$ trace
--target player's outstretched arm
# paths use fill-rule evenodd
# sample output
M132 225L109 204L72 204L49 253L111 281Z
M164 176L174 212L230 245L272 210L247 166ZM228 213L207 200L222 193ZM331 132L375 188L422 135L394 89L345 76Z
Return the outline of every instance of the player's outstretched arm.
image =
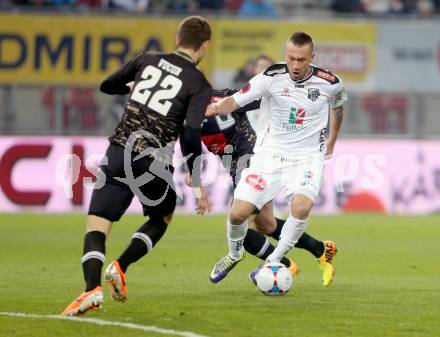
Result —
M341 106L331 109L330 114L329 137L328 136L327 147L326 158L331 158L337 138L338 135L342 125L343 119L343 114L344 110L342 104Z
M205 115L206 116L213 116L223 114L228 114L234 111L239 108L239 106L236 102L232 95L224 98L218 102L209 104L206 110Z

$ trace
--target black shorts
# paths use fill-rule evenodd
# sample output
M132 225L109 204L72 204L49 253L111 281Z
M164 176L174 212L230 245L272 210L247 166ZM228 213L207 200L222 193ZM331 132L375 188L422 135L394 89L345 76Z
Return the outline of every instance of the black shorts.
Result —
M241 177L241 174L243 170L249 166L249 159L251 155L252 154L248 154L247 157L243 157L238 155L233 154L232 157L230 174L232 181L234 191Z
M138 154L132 153L130 162L132 175L135 179L147 172L147 179L141 179L144 181L149 181L144 184L137 180L135 184L120 181L115 178L127 178L124 167L124 147L111 143L106 151L107 165L101 164L99 169L105 174L105 181L102 187L98 188L93 191L88 213L90 215L95 215L106 219L113 222L119 220L129 206L134 196L137 196L142 205L144 215L152 217L162 217L173 213L176 205L176 195L172 178L172 174L174 170L172 166L163 164L148 157L144 157L137 160L133 158ZM166 179L162 179L152 172L158 172L157 166L161 172L167 172Z
M249 166L250 159L253 155L253 148L256 142L251 142L245 137L240 134L235 141L235 145L232 154L232 158L230 171L230 175L232 180L234 191L241 177L242 171Z

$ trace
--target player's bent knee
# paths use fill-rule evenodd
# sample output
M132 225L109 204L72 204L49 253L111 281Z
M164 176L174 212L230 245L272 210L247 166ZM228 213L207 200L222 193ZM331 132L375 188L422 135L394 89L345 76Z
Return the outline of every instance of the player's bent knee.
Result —
M250 203L244 201L238 200L234 200L229 214L229 220L232 224L236 225L240 225L241 224L251 216L255 207L255 206Z
M296 219L303 220L308 218L311 208L308 207L303 205L297 205L293 207L292 208L292 216L296 218Z
M229 220L232 224L237 225L242 224L248 217L245 213L241 211L237 211L231 210L230 214L229 215Z
M300 220L302 220L307 219L311 210L313 206L314 201L309 197L305 195L301 194L296 194L293 199L291 205L291 212L292 216Z
M229 215L229 220L232 224L237 225L241 224L246 220L247 220L251 213L245 209L241 209L240 207L232 207L232 208Z

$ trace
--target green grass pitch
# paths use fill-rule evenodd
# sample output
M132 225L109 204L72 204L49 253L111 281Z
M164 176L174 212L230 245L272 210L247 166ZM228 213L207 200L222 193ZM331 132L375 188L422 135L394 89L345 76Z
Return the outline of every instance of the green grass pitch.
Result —
M226 253L225 216L209 216L201 217L176 215L168 231L152 253L130 267L127 274L129 298L125 304L115 303L107 296L102 310L89 313L85 316L104 320L139 324L178 331L187 331L210 337L340 337L395 336L428 337L440 336L440 216L400 217L360 214L362 215L320 216L311 217L307 231L318 238L335 240L339 250L336 260L336 276L334 284L329 288L323 288L316 260L308 253L297 248L288 254L298 262L301 271L292 289L286 296L273 298L262 295L248 281L248 272L260 261L250 255L221 283L212 285L207 278L215 261ZM55 216L26 214L20 215L0 215L0 312L15 312L43 315L57 314L82 291L83 283L80 261L85 217L77 215ZM101 336L112 337L153 336L173 336L158 333L54 319L10 317L0 314L0 337ZM107 262L117 257L129 241L132 233L144 220L140 217L129 216L114 225L112 234L107 242Z

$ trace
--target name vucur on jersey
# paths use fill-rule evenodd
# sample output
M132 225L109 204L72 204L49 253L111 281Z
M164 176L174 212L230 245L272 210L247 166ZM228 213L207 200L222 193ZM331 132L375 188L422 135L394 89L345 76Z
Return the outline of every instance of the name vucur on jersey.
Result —
M125 146L132 133L141 130L147 130L150 135L142 135L135 141L132 151L140 153L148 147L153 148L163 147L176 140L182 128L184 122L195 129L200 129L203 121L206 108L210 101L212 93L212 89L209 83L186 54L177 52L169 54L144 52L131 60L122 68L103 82L106 87L105 92L111 92L111 87L118 88L125 87L125 84L134 81L134 86L129 98L121 121L116 128L114 134L108 139L113 143Z
M324 135L328 122L329 106L333 108L341 106L346 99L346 96L342 82L337 76L328 71L312 65L311 73L307 78L297 81L291 79L286 63L279 63L271 66L262 73L252 78L249 83L233 96L239 106L243 106L256 99L261 97L265 103L259 114L269 114L268 123L263 134L259 135L255 152L269 152L280 153L285 156L308 152L323 151Z

